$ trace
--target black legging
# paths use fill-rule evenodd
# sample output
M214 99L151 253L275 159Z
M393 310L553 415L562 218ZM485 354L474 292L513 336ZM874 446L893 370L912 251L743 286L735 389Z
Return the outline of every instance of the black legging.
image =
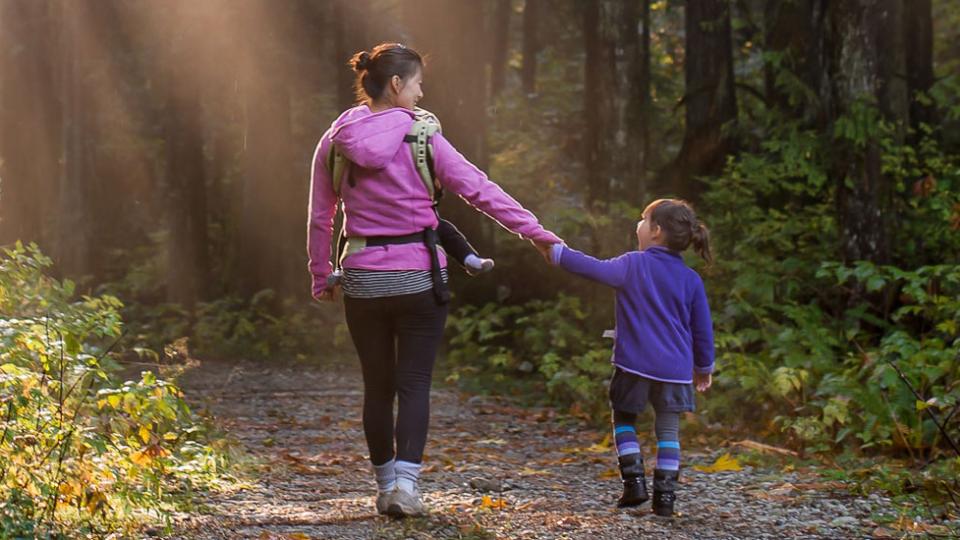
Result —
M416 463L421 463L429 424L429 397L434 361L442 337L447 314L447 305L438 305L431 290L422 293L370 299L344 298L346 321L360 359L364 382L363 423L371 460L376 465L385 463L394 457L394 438L397 444L396 459ZM393 403L395 396L399 399L395 430L393 416Z

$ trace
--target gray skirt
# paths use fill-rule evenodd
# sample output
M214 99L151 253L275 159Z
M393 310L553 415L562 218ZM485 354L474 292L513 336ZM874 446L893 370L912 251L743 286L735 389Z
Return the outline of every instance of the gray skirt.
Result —
M628 372L616 367L611 379L609 389L609 398L612 410L635 414L643 412L648 402L652 405L655 411L670 412L686 412L695 410L695 397L693 383L674 383L658 381Z

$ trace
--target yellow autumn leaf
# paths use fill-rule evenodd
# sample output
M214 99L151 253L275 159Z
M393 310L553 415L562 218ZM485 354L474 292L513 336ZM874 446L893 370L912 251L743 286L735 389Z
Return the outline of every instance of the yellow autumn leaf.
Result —
M503 499L494 499L488 495L483 495L480 505L481 508L502 510L506 508L507 504Z
M713 464L706 466L694 466L693 469L703 472L710 473L726 471L738 471L742 470L742 467L737 459L728 453L725 453L717 458Z
M598 479L608 479L619 478L620 475L617 469L613 468L608 468L598 475Z
M291 540L310 540L309 536L303 533L291 533L286 535L285 534L285 538Z
M136 464L140 466L148 466L153 459L148 452L144 451L138 451L131 454L131 460Z
M148 443L150 439L150 430L148 426L141 426L138 433L140 438L144 443Z
M525 468L521 470L519 474L522 476L533 476L542 475L544 476L553 474L550 471L535 469L529 467L525 467Z
M108 402L111 407L115 408L120 404L121 400L121 396L118 394L112 394L107 397Z

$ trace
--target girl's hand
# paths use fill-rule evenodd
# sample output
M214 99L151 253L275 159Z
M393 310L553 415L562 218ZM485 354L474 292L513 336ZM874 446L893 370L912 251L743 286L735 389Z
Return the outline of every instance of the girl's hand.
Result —
M704 392L711 386L712 382L712 374L708 373L704 374L694 373L694 383L696 390L700 392Z
M544 259L547 263L552 265L551 253L551 249L553 244L535 241L530 240L534 246Z

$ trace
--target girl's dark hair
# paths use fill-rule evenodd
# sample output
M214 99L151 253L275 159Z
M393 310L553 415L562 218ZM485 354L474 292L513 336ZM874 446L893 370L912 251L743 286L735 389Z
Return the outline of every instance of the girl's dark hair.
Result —
M709 231L705 225L698 219L691 205L686 201L675 199L659 199L648 205L644 213L651 223L659 226L665 235L665 245L670 249L681 253L692 244L696 252L709 264L713 260L709 242L710 238Z
M374 47L371 52L363 51L358 52L350 59L349 64L357 75L354 87L358 102L367 102L376 100L382 97L392 77L396 75L403 79L411 76L424 67L424 60L418 52L399 43L382 43Z

